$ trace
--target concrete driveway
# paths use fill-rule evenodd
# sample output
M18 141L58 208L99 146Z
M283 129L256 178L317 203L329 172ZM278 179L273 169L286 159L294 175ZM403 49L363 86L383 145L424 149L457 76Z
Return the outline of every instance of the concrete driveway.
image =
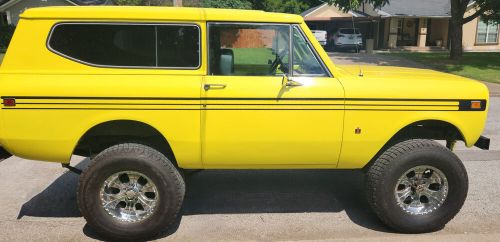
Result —
M404 58L386 55L371 54L361 53L339 52L328 52L328 54L335 64L340 65L367 65L390 66L394 66L416 68L422 68L426 69L427 67L423 65Z

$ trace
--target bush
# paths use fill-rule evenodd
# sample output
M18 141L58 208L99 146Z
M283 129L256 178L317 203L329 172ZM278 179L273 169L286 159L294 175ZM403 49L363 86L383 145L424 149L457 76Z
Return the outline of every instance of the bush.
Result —
M15 29L15 26L8 25L10 26L0 26L0 52L4 52L7 48L9 44Z
M201 4L202 7L213 8L218 8L237 9L251 9L253 5L249 2L245 0L203 0Z

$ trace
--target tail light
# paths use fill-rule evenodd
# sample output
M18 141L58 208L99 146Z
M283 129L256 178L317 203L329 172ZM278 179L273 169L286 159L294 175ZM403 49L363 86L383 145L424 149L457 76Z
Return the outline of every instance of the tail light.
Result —
M3 102L4 106L9 107L16 106L16 100L13 98L3 98Z

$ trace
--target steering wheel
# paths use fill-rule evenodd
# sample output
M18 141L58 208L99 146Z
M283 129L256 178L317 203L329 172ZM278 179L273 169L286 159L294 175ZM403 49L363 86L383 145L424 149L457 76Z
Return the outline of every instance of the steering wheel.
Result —
M277 53L276 52L276 57L274 61L272 63L270 67L269 74L274 75L275 75L278 68L279 67L282 72L286 73L288 72L288 68L283 64L282 58L286 56L288 52L288 49L284 49Z

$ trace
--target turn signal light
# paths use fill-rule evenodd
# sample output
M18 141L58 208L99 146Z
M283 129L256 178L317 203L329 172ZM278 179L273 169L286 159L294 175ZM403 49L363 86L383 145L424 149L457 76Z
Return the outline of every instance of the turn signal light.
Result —
M471 101L471 105L470 108L473 109L479 109L483 108L481 106L481 101Z
M15 106L16 106L16 100L13 98L4 98L3 101L4 106L8 107Z

